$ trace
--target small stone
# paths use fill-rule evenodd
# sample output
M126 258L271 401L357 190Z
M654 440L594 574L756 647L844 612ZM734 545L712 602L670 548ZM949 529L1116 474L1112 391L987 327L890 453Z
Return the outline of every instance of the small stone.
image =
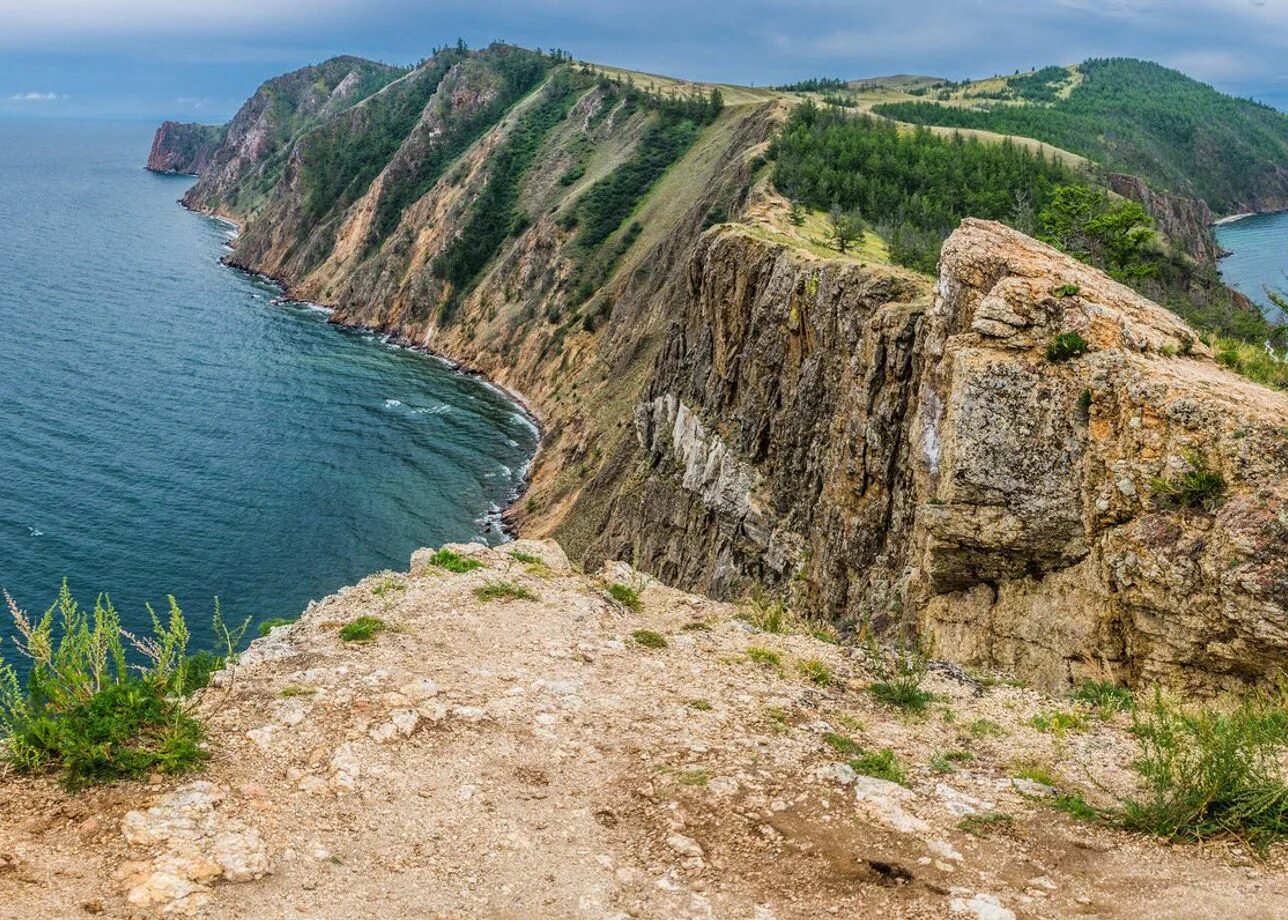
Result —
M701 846L696 840L681 834L671 834L666 840L668 846L678 854L688 857L702 857L704 852Z

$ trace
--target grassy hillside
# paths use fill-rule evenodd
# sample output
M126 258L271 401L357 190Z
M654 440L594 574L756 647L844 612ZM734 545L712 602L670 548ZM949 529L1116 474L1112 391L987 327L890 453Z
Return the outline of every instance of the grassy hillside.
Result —
M1027 136L1073 151L1113 170L1142 176L1156 189L1205 199L1218 213L1288 206L1288 116L1260 103L1229 97L1176 71L1130 58L1089 60L1075 68L1047 67L1032 73L965 84L944 83L916 89L917 100L877 102L873 111L899 121Z

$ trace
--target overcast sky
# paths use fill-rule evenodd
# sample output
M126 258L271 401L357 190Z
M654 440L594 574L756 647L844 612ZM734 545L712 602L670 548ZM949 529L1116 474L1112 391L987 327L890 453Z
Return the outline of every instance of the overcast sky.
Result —
M394 63L413 63L436 45L463 38L474 47L498 38L532 47L563 47L577 57L695 79L765 84L818 75L857 77L907 71L960 79L1110 55L1136 56L1173 66L1228 91L1288 108L1288 0L787 0L207 0L0 0L0 114L176 118L214 122L226 120L259 83L273 75L341 53L354 53Z

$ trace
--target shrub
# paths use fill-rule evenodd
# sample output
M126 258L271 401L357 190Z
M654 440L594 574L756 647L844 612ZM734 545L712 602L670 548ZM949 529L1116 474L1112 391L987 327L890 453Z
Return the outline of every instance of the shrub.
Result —
M100 595L91 612L79 607L64 582L57 601L34 622L5 595L18 634L14 645L32 664L24 687L11 667L0 664L0 733L5 761L22 772L57 770L67 788L124 778L137 778L151 772L180 773L196 769L207 757L202 726L184 708L183 695L193 684L204 683L213 667L227 659L209 654L204 664L194 669L187 648L189 632L182 612L171 596L165 622L149 607L153 634L139 639L122 631L119 616L107 597ZM245 630L228 631L216 607L216 631L235 644ZM130 665L130 657L143 663Z
M1184 473L1170 477L1154 477L1150 483L1150 492L1160 506L1166 508L1186 508L1213 511L1221 504L1226 488L1226 483L1221 473L1208 467L1205 458L1195 452L1186 457L1192 469Z
M897 649L889 663L883 655L876 653L880 675L883 679L870 685L868 689L875 699L886 705L912 712L922 712L935 698L934 694L921 688L928 666L925 656L916 650Z
M428 564L458 574L463 574L483 567L483 563L476 559L462 556L456 552L446 549L439 549L431 558Z
M509 555L514 559L519 562L527 564L543 564L541 559L535 555L519 551L512 551Z
M363 615L342 627L339 633L340 639L347 642L363 642L370 641L378 633L387 629L389 625L383 620L376 617Z
M688 701L686 705L690 708L699 711L711 711L713 708L712 704L708 701L704 699L693 699Z
M879 751L865 753L848 761L849 766L861 775L871 776L903 785L906 781L904 770L891 749L887 748Z
M1128 688L1117 686L1107 681L1084 681L1071 693L1071 699L1085 703L1095 708L1102 720L1107 720L1116 712L1130 710L1134 704L1131 692Z
M823 687L830 686L833 682L833 676L829 667L821 659L809 659L797 662L796 666L798 671L808 680L818 686Z
M660 649L668 647L668 642L665 637L656 631L645 629L641 629L633 632L632 637L636 643L647 648Z
M1080 286L1074 283L1065 283L1053 289L1052 292L1053 296L1062 298L1074 296L1080 293Z
M776 634L784 634L789 633L794 619L783 602L777 599L767 599L761 596L752 596L745 601L737 617L761 631Z
M642 605L639 591L621 583L616 583L609 586L608 591L613 600L625 607L637 611L641 609Z
M1288 715L1281 699L1249 698L1226 712L1209 709L1183 709L1156 692L1150 705L1137 713L1132 727L1142 751L1135 765L1144 783L1139 795L1124 801L1122 818L1125 827L1174 840L1199 840L1222 836L1240 837L1260 848L1288 835L1288 791L1279 762L1288 740Z
M1076 330L1057 334L1048 346L1046 354L1048 360L1054 363L1062 362L1084 354L1089 350L1089 344Z
M475 597L482 601L505 600L515 600L538 601L538 596L532 591L508 581L492 582L474 591Z
M1083 732L1087 727L1087 718L1080 713L1071 711L1052 710L1035 715L1030 722L1032 726L1040 731L1050 733L1062 738L1065 734Z
M974 755L967 751L959 750L954 750L935 754L931 759L929 766L934 773L950 773L955 771L957 764L969 762L974 759Z

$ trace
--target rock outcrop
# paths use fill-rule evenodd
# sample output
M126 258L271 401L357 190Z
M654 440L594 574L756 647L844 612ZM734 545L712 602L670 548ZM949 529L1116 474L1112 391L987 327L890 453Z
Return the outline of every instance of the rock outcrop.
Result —
M937 649L958 660L1004 664L1052 684L1101 672L1137 683L1157 681L1201 692L1272 680L1288 663L1288 395L1257 386L1219 367L1176 316L1068 257L996 224L968 220L944 248L939 286L922 345L926 371L911 421L919 510L911 536L917 548L908 596ZM1198 466L1220 475L1222 492L1215 510L1167 508L1156 493L1159 482L1177 479ZM1088 343L1086 355L1055 364L1045 354L1054 336L1074 330Z
M480 565L465 574L436 568L428 551L415 554L410 572L377 574L311 606L296 624L276 628L202 694L195 711L207 724L213 755L201 777L118 785L72 795L41 778L0 776L0 913L8 920L78 917L339 918L777 918L1065 918L1184 920L1195 916L1272 917L1288 895L1281 851L1254 863L1234 847L1165 846L1102 822L1081 822L1050 806L1056 793L1106 806L1133 788L1136 746L1127 713L1104 713L995 681L983 685L954 668L937 667L924 680L936 711L920 720L882 706L867 689L889 663L797 630L761 633L735 607L671 589L619 562L593 576L576 573L553 541L522 541L503 547L449 546ZM377 617L388 626L367 642L345 642L339 630L359 616ZM1085 727L1059 737L1038 727L1056 709ZM608 593L613 584L638 592L623 605ZM1019 776L1020 763L1052 784Z
M734 228L709 235L695 253L687 312L672 328L635 412L644 469L617 494L600 548L688 585L727 596L758 582L779 586L806 613L885 626L902 621L953 661L1007 667L1052 687L1095 676L1209 691L1271 680L1288 662L1288 398L1221 369L1179 318L1075 260L997 224L968 220L946 245L933 305L918 297L917 283L885 269L821 260ZM1183 476L1198 465L1222 477L1222 501L1213 510L1164 508L1156 483ZM1082 337L1088 353L1063 362L1046 355L1055 336L1071 331Z
M147 169L156 172L175 174L201 174L208 170L215 154L223 144L225 133L225 126L207 125L164 121L156 132L147 163Z

